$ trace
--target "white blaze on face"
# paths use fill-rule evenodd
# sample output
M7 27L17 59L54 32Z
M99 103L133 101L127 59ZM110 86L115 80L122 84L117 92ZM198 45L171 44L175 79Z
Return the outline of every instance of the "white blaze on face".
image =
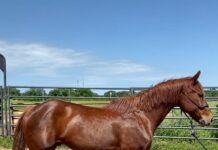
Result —
M213 116L212 112L208 109L207 110L203 110L202 114L201 115L201 119L198 121L203 125L210 125L212 121Z

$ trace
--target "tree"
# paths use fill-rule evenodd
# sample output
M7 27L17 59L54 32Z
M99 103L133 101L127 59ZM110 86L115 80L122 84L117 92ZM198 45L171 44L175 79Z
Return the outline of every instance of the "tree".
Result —
M73 96L77 97L81 96L86 97L90 97L97 96L97 94L93 92L89 89L72 89L74 90L70 89L72 90L66 89L53 89L55 90L51 90L48 95L51 96Z
M89 89L78 89L74 90L75 97L76 96L90 97L97 96L97 94L93 92Z
M14 88L10 88L10 95L16 96L20 96L21 94L19 89Z
M117 97L117 95L116 91L113 91L111 90L104 93L105 98L106 97Z
M217 97L218 95L218 91L212 90L208 91L205 91L205 95L208 97Z
M45 90L38 88L32 88L28 90L23 93L23 95L28 96L41 96L46 95L46 94Z
M69 96L69 90L65 89L61 89L57 88L58 89L54 89L50 91L48 95L51 96Z
M119 91L121 92L117 92L117 96L120 97L124 97L129 95L129 92L127 91Z

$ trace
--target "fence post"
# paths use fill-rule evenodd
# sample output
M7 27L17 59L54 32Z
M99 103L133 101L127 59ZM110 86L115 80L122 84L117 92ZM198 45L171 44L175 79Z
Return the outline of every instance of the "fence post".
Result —
M7 88L6 81L6 61L5 57L1 54L0 55L0 70L2 70L3 74L4 85L3 92L3 103L2 108L5 109L5 116L4 113L1 115L6 117L5 118L5 120L4 119L3 122L3 130L7 129L6 130L6 133L5 131L3 136L6 135L8 135L8 130L7 130L8 128L7 123L8 123L7 104L7 100L6 95L7 97L6 90L6 86ZM4 121L5 121L5 125L4 125ZM5 108L3 107L4 105L5 107ZM5 126L5 129L4 127Z
M134 95L134 88L132 86L130 89L130 95Z
M10 87L7 87L7 101L8 115L8 122L7 127L8 125L7 131L8 129L8 135L10 135L11 137L12 133L12 128L13 130L12 123L12 117L11 102L10 91Z
M2 132L2 136L4 136L4 115L3 104L4 106L3 99L3 89L1 85L0 87L0 94L1 92L0 99L0 103L1 107L0 105L1 111L0 109L1 113L0 111L1 115L0 117L1 117L0 123L2 130L1 134Z

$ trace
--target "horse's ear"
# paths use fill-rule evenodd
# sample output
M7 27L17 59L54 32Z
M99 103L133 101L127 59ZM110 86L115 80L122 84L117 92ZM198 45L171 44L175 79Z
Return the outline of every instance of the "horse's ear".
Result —
M196 84L199 77L201 73L200 69L192 78L194 86Z

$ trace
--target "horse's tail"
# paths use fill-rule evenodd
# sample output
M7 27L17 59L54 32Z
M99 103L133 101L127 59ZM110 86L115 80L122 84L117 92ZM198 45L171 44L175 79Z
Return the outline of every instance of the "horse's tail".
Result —
M14 136L13 146L13 150L25 150L26 145L25 143L23 129L23 120L26 112L24 112L18 122L16 128Z

